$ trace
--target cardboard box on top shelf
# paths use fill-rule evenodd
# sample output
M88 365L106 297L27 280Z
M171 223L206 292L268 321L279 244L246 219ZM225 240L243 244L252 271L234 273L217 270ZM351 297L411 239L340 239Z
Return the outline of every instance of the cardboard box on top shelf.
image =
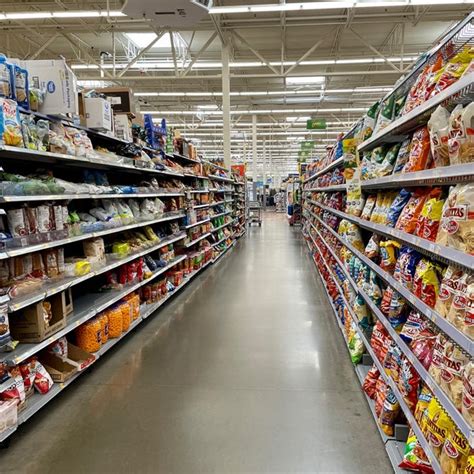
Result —
M21 342L30 343L37 343L43 341L65 327L67 316L73 311L73 307L70 289L49 297L45 300L27 307L11 316L10 328L13 338ZM51 304L51 319L48 324L45 320L45 313L43 305L46 301Z
M89 128L105 132L113 130L113 124L112 109L110 103L106 100L102 98L89 98L87 97L83 99L84 107L84 113L86 125Z
M132 89L125 87L110 87L108 88L94 89L96 93L105 95L105 96L112 106L114 112L119 113L131 113L135 114L137 110Z
M39 107L39 112L48 115L61 115L72 114L77 115L79 106L77 86L77 80L73 71L69 68L64 60L28 60L20 61L20 66L28 70L30 88L34 87L45 91L44 101Z

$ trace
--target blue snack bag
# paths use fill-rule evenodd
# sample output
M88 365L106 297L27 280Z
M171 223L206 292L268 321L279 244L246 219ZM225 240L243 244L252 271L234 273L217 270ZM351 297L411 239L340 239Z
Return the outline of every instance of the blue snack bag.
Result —
M19 106L23 107L25 109L29 110L29 93L28 74L27 70L16 65L13 67L14 75L14 92L15 98Z
M411 197L411 192L405 189L401 189L399 193L395 199L390 207L387 217L387 225L391 227L395 226L402 211L405 206L408 202Z

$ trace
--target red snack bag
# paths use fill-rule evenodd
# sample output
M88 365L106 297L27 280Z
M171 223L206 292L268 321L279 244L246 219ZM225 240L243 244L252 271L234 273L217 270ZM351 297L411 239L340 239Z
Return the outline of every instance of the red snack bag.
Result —
M380 376L380 373L378 369L375 364L374 364L367 374L364 380L363 387L364 392L366 393L369 398L374 399L376 392L376 388L377 382Z
M377 321L373 329L371 340L370 342L375 354L379 360L383 360L380 355L382 351L382 348L386 339L388 338L388 334L386 330L380 321Z
M27 392L34 387L33 386L36 374L35 369L35 364L33 358L28 361L24 362L19 365L19 369L23 379L24 383L25 392Z
M379 417L382 411L385 400L388 387L382 377L379 377L379 378L376 383L375 396L375 412L377 416L378 417Z
M412 412L414 412L416 405L418 401L418 390L421 378L410 362L406 358L402 358L402 366L399 379L398 385L401 393L405 401L409 407Z
M412 194L408 202L403 209L396 223L395 228L400 230L411 234L415 232L417 225L418 219L420 215L426 200L427 200L429 192L426 190L421 189L417 189Z
M18 367L12 367L9 372L10 377L7 381L2 384L2 390L0 393L0 400L5 401L11 400L15 400L19 406L21 404L25 401L25 389L23 379L21 375L20 371Z
M433 331L430 327L425 327L414 337L410 345L412 351L417 358L428 371L431 364L433 357L433 353L437 335Z
M413 287L413 293L425 303L432 308L435 307L437 296L439 292L440 283L439 279L438 268L434 263L426 259L421 259L416 268L415 273Z
M46 394L51 388L54 383L50 375L39 361L35 360L35 377L34 384L35 388L38 392L42 394Z
M420 171L429 168L432 160L430 144L430 138L428 129L426 126L418 129L413 135L410 154L408 160L401 173L406 173Z

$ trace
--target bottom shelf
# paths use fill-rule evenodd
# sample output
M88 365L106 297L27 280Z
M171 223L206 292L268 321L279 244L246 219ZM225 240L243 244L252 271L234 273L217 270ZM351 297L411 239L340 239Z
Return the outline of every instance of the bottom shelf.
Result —
M127 336L139 325L146 319L153 315L157 310L191 281L196 276L216 260L209 260L200 268L194 271L185 278L182 283L178 286L163 299L151 305L141 305L140 310L140 316L131 324L129 329L118 338L111 339L105 344L94 354L96 358L92 365L101 357L120 341ZM62 390L70 385L81 375L88 370L84 370L75 374L64 383L55 383L47 394L43 395L36 393L27 401L27 405L25 409L18 413L18 426L24 423L59 394ZM12 435L16 431L17 427L12 427L0 434L0 442L4 441ZM225 253L224 251L219 257Z

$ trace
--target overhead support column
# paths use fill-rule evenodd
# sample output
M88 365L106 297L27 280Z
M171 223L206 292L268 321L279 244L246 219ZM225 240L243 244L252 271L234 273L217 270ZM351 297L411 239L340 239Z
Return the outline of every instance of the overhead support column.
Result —
M230 128L231 124L230 107L230 69L229 64L230 58L230 49L228 43L223 45L222 46L222 89L223 121L223 132L224 154L224 164L226 168L230 169L231 165L231 133Z
M252 167L253 189L253 200L256 200L257 192L257 134L257 117L254 113L252 116Z
M266 185L267 179L266 158L266 139L264 139L263 142L263 151L262 155L263 163L262 169L263 179L263 197L262 201L263 209L264 213L266 210Z

